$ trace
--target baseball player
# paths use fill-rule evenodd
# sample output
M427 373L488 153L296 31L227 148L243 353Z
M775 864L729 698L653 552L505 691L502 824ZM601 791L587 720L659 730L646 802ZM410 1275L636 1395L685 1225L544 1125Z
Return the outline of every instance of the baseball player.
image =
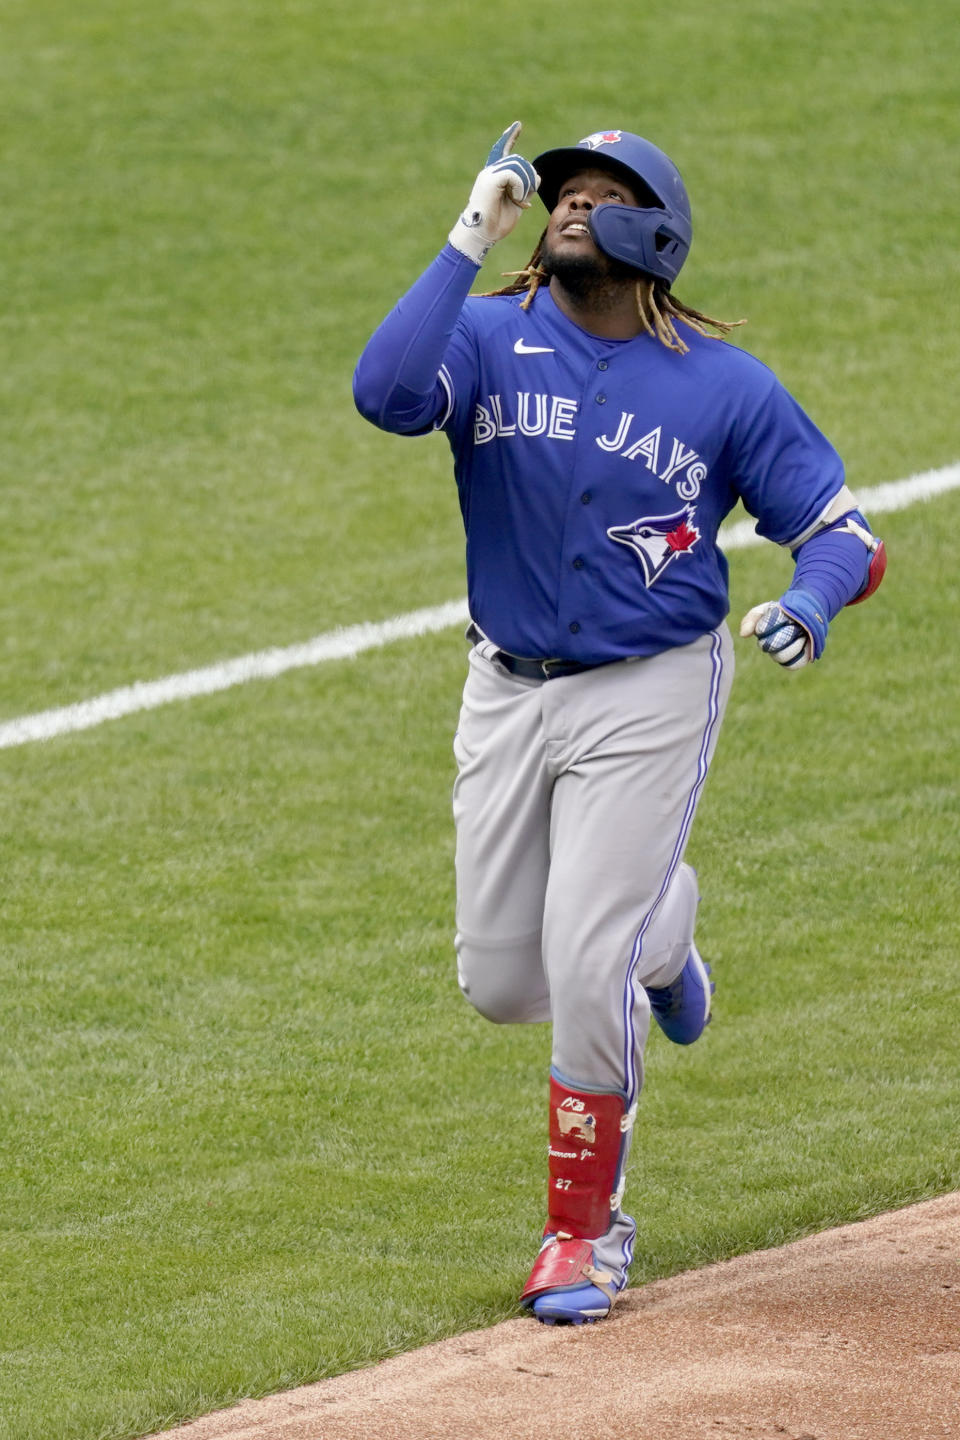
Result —
M739 628L779 665L794 671L821 657L832 617L877 588L885 565L883 550L848 488L835 450L765 365L720 338L730 327L685 306L671 290L691 246L691 211L680 172L662 150L626 130L602 130L530 161L513 154L519 122L497 140L442 251L372 336L357 365L353 389L359 411L380 428L409 436L442 429L451 445L465 532L472 647L454 748L458 975L463 994L485 1016L498 1023L551 1021L547 1222L520 1304L546 1323L594 1321L605 1316L626 1285L636 1226L622 1208L625 1168L641 1085L650 1017L678 1045L697 1041L710 1018L712 981L693 939L699 885L683 854L717 739L733 675L726 560L716 541L721 521L741 499L764 537L791 550L796 569L786 594L751 608ZM489 249L508 233L539 191L549 219L529 264L504 291L469 295Z

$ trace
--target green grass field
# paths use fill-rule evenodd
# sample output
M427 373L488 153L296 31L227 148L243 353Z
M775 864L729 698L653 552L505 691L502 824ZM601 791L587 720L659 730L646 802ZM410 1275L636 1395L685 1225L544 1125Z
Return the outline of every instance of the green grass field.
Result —
M862 488L960 459L955 394L960 357L960 257L957 247L960 35L948 0L682 2L654 20L619 2L598 14L564 0L518 19L508 5L314 6L304 1L6 0L0 19L3 526L0 530L0 720L463 594L462 539L445 442L380 436L353 413L349 377L368 332L441 244L494 137L519 116L527 154L611 123L647 133L677 158L693 194L696 239L680 295L714 314L750 318L739 339L778 372L846 456L851 485ZM542 1218L547 1030L489 1027L459 999L452 966L452 751L466 646L456 629L0 754L0 1437L4 1440L118 1440L512 1315ZM879 595L835 623L822 664L791 678L741 643L738 680L690 850L704 889L700 935L719 980L715 1024L689 1054L653 1038L627 1200L639 1223L636 1283L957 1188L960 1095L955 1062L960 858L957 495L881 517L891 568ZM785 557L768 547L732 555L733 616L784 587ZM532 219L487 265L486 280L525 261L538 231Z

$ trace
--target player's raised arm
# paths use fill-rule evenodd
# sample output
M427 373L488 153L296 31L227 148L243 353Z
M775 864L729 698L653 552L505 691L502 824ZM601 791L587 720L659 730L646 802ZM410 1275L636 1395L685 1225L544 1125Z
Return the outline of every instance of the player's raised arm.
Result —
M474 183L467 205L450 232L448 244L382 323L367 344L356 367L353 384L355 404L362 415L376 425L393 433L414 434L430 430L448 408L449 396L439 372L466 297L490 248L512 230L522 210L528 207L540 181L530 162L511 153L522 124L514 121L496 141Z

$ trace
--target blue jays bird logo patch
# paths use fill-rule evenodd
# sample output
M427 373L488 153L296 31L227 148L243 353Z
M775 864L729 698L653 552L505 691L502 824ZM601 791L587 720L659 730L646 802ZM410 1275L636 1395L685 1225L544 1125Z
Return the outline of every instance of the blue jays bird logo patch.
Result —
M634 552L642 566L647 588L653 585L667 567L680 555L688 554L700 539L700 531L693 523L696 512L695 506L687 505L681 510L665 516L643 517L625 526L609 528L606 533L611 540L629 546Z
M621 141L623 133L619 130L610 130L603 132L596 132L582 139L579 144L588 146L592 149L597 149L601 145L615 144Z

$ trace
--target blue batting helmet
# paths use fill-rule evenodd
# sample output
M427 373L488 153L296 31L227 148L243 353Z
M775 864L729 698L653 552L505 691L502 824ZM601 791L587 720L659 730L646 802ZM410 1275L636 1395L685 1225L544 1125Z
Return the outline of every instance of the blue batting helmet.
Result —
M622 176L638 194L641 206L599 205L588 215L588 227L597 246L611 257L670 283L677 277L692 243L692 225L689 199L680 173L666 154L642 137L619 129L592 133L575 146L545 151L533 163L541 178L539 194L550 213L556 206L562 182L579 170L598 167Z

